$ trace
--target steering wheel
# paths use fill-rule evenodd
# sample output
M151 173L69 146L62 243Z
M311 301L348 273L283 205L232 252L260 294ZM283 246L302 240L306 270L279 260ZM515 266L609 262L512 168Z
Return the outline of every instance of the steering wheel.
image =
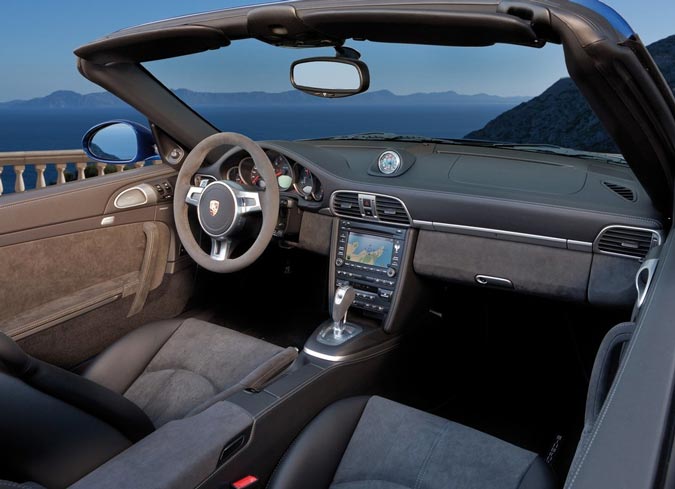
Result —
M219 133L208 137L195 146L189 154L179 172L175 188L173 206L175 223L178 235L186 251L200 266L214 272L229 273L240 270L250 265L260 257L270 242L277 223L279 210L279 187L274 169L267 155L259 145L245 136L235 133ZM237 146L249 154L266 185L264 190L245 187L235 182L224 180L214 181L203 187L191 186L194 175L198 171L209 152L223 145ZM250 248L238 258L229 258L238 236L251 214L262 212L262 226L256 239ZM200 227L211 239L211 249L210 254L205 253L193 236L188 219L188 206L196 206Z

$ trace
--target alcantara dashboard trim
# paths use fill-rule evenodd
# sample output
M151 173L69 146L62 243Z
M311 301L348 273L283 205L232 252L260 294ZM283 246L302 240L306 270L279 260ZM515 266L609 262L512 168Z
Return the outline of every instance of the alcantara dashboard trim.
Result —
M570 250L592 252L593 246L591 242L578 241L561 238L508 231L504 230L434 222L427 221L413 220L413 226L422 229L480 237L538 245Z

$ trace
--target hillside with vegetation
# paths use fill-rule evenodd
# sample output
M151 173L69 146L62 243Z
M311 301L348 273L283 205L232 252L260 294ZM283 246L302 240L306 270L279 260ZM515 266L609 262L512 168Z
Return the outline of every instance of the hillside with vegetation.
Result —
M591 151L618 153L617 147L607 134L574 83L570 78L564 78L555 83L540 95L509 110L500 115L481 129L467 134L465 138L518 143L535 143L550 144ZM675 93L675 34L648 46L649 50L670 86Z

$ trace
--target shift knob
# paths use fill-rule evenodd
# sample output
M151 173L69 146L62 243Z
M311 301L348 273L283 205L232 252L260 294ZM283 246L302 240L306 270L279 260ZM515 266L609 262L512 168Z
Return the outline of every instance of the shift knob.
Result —
M355 298L355 291L353 287L349 286L341 286L336 289L332 311L332 318L335 323L341 323L345 320L347 313Z

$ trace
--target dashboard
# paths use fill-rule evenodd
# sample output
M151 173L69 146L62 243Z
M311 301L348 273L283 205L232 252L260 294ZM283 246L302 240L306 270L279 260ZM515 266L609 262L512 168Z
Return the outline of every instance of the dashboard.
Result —
M657 211L629 167L601 160L472 145L389 141L328 140L259 142L274 166L281 192L283 218L297 225L293 232L274 234L294 246L327 255L334 222L361 222L412 230L415 242L410 251L416 275L477 286L505 286L515 291L601 305L630 305L635 297L635 273L651 248L663 242L670 221ZM196 178L228 179L263 189L265 184L248 155L234 148L212 165L202 168ZM279 230L289 228L280 221Z

